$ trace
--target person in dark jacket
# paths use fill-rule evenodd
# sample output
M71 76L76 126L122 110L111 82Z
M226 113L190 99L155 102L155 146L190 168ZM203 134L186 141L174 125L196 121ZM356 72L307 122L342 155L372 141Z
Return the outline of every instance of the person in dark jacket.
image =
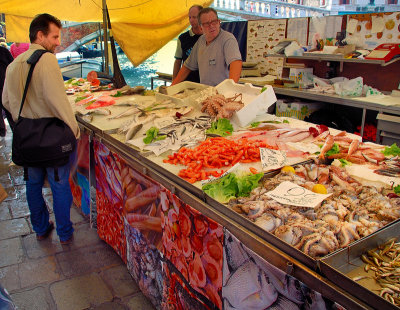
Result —
M198 14L203 7L199 5L194 5L189 9L189 13L188 15L191 29L182 34L178 37L177 46L175 56L175 60L173 70L173 79L176 77L181 67L184 62L189 56L194 45L202 34L202 30L198 22ZM200 80L198 71L192 71L186 79L188 81L197 82L197 84Z

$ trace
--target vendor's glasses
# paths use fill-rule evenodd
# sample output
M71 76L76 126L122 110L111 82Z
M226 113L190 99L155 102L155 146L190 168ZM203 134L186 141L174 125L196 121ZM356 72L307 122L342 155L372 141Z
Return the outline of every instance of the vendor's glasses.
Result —
M217 20L213 20L209 22L205 22L200 25L206 27L208 28L208 27L217 25L219 23L219 19L215 19Z

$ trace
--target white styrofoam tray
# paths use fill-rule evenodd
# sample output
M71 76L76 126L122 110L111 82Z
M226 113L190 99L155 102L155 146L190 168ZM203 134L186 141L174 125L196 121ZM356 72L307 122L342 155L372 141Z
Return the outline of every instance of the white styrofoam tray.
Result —
M261 93L262 88L254 86L248 83L242 84L238 84L228 78L216 86L217 92L227 97L232 97L238 93L242 93L242 101L244 104L243 108L233 114L231 120L236 126L243 127L247 125L258 115L267 113L268 108L277 101L273 88L269 85L263 86L267 89Z
M190 89L203 90L210 87L210 86L193 82L187 81L185 81L180 83L166 88L167 94L163 94L156 92L155 95L157 101L170 99L171 101L180 105L197 105L197 103L194 99L199 95L195 93L184 98L176 98L174 95L186 89Z

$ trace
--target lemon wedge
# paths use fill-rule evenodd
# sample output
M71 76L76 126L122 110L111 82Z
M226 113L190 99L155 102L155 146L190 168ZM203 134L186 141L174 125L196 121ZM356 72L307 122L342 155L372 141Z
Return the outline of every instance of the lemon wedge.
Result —
M325 186L321 184L315 184L312 189L313 192L320 194L327 194L327 190Z
M295 171L293 167L291 166L285 166L281 168L281 172L291 173L295 173Z

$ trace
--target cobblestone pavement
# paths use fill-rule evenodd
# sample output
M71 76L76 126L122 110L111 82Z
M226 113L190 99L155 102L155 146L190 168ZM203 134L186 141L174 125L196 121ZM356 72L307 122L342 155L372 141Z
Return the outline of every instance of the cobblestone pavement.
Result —
M61 245L55 231L44 241L37 241L29 220L29 211L26 200L22 168L15 166L11 161L11 148L12 136L8 127L7 137L0 139L0 182L8 194L8 198L0 204L0 284L6 288L15 304L21 310L73 310L90 309L101 310L154 309L153 305L148 301L128 272L124 263L111 247L99 239L96 230L90 228L88 220L82 216L76 208L71 207L71 219L74 225L74 242L69 245ZM47 203L51 210L52 205L52 197L50 188L44 188L44 194ZM54 222L54 215L51 211L51 217Z

